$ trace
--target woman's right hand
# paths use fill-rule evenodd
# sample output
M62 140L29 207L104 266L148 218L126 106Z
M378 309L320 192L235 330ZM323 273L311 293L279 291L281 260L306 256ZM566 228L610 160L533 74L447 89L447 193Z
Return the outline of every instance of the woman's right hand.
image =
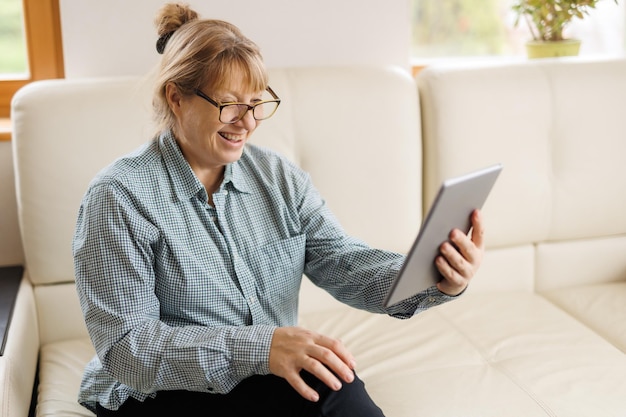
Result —
M338 391L342 385L341 380L350 384L354 379L355 360L353 356L339 340L328 337L300 327L280 327L275 330L270 348L269 363L270 372L285 379L301 396L314 402L319 400L319 394L304 382L300 374L303 369L315 376L331 389Z

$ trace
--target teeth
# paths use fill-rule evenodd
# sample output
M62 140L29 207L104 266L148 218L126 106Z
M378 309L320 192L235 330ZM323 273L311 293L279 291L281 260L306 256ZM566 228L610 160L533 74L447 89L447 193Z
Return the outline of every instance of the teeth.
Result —
M236 142L240 141L244 139L244 136L242 135L238 135L222 132L220 132L220 135L224 137L226 139L230 141Z

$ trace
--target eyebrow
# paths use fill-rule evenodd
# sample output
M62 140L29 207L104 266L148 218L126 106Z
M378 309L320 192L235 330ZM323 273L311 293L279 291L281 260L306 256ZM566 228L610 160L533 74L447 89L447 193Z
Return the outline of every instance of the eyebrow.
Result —
M244 103L246 102L240 100L237 96L237 95L233 93L228 92L226 93L218 94L215 99L221 103ZM263 99L262 97L263 93L262 91L258 96L258 97L253 96L250 100L252 102L262 101Z

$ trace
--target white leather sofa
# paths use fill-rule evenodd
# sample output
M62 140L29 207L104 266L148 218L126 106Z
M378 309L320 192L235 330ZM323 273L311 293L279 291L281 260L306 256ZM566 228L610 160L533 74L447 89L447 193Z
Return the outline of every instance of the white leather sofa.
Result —
M626 417L626 163L626 61L585 61L577 59L430 67L418 75L417 85L403 70L367 68L317 68L271 69L271 85L283 100L278 114L256 130L254 142L279 150L307 169L346 229L375 246L406 252L416 234L424 211L442 179L501 161L505 168L484 209L487 226L487 251L482 268L467 292L457 300L403 321L348 309L306 282L302 287L301 325L341 338L357 358L359 375L388 417L445 416L577 416ZM86 333L74 287L70 244L79 203L89 181L103 165L151 138L149 79L116 79L47 81L28 85L13 100L14 150L20 223L26 259L24 279L19 290L4 355L0 359L0 416L26 417L36 381L36 416L92 416L75 401L83 368L94 353Z

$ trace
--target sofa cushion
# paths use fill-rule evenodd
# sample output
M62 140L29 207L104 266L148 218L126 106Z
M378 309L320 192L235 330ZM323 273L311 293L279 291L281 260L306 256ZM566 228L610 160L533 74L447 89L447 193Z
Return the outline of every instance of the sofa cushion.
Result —
M478 61L433 65L420 72L417 78L422 112L424 163L424 205L429 206L440 183L445 178L498 162L503 163L504 169L484 207L488 248L543 245L547 243L554 254L570 252L565 259L560 256L544 256L540 247L538 260L521 268L536 268L533 278L538 291L588 283L616 281L616 274L626 270L626 215L626 166L622 159L626 151L624 110L626 59L592 59L556 60L549 59L516 62L482 60ZM484 288L499 285L502 275L482 274L481 280L489 282Z
M76 402L84 367L94 355L95 351L88 338L66 340L47 344L41 347L37 413L37 417L52 416L80 416L91 417L95 415Z
M434 65L420 72L417 78L421 102L424 146L424 205L429 206L442 179L497 162L503 163L504 169L485 207L492 245L509 246L540 241L600 237L626 233L626 192L626 165L622 160L626 151L624 110L626 59L579 59L574 60L536 60L523 62L481 61Z
M544 296L577 319L584 323L626 354L626 282L618 282L567 288L546 292Z
M39 341L37 329L36 308L34 300L32 287L28 281L23 279L20 284L11 315L4 351L0 359L0 416L27 416L31 398L33 384L37 370L37 360Z
M407 251L418 229L421 218L421 160L419 107L414 81L406 71L398 68L292 68L268 70L270 83L282 100L276 115L265 121L255 132L252 142L281 152L305 169L347 231L375 246L398 251ZM150 116L152 81L138 78L105 79L47 80L29 84L15 95L12 106L18 211L26 261L31 281L36 285L70 282L74 279L71 243L79 206L88 184L100 169L152 138L154 134ZM77 157L68 157L68 150Z
M617 411L626 409L626 356L595 333L543 298L529 293L510 292L497 295L470 294L452 303L437 307L404 321L342 307L332 311L305 313L300 320L302 325L329 335L341 338L357 358L357 371L374 399L389 417L440 416L520 417L537 416L618 416ZM76 399L83 366L95 353L87 338L48 344L42 347L39 416L65 415L92 416L78 405Z
M536 258L534 267L537 281L535 290L540 293L555 291L561 288L565 288L615 282L626 282L626 233L607 237L590 239L581 239L545 242L535 245Z
M617 416L626 409L626 356L595 333L541 297L530 293L510 292L497 295L469 294L454 302L427 311L407 321L403 321L347 309L303 316L301 324L341 338L356 356L358 372L373 397L389 417L437 416L495 416L566 416L570 417Z

